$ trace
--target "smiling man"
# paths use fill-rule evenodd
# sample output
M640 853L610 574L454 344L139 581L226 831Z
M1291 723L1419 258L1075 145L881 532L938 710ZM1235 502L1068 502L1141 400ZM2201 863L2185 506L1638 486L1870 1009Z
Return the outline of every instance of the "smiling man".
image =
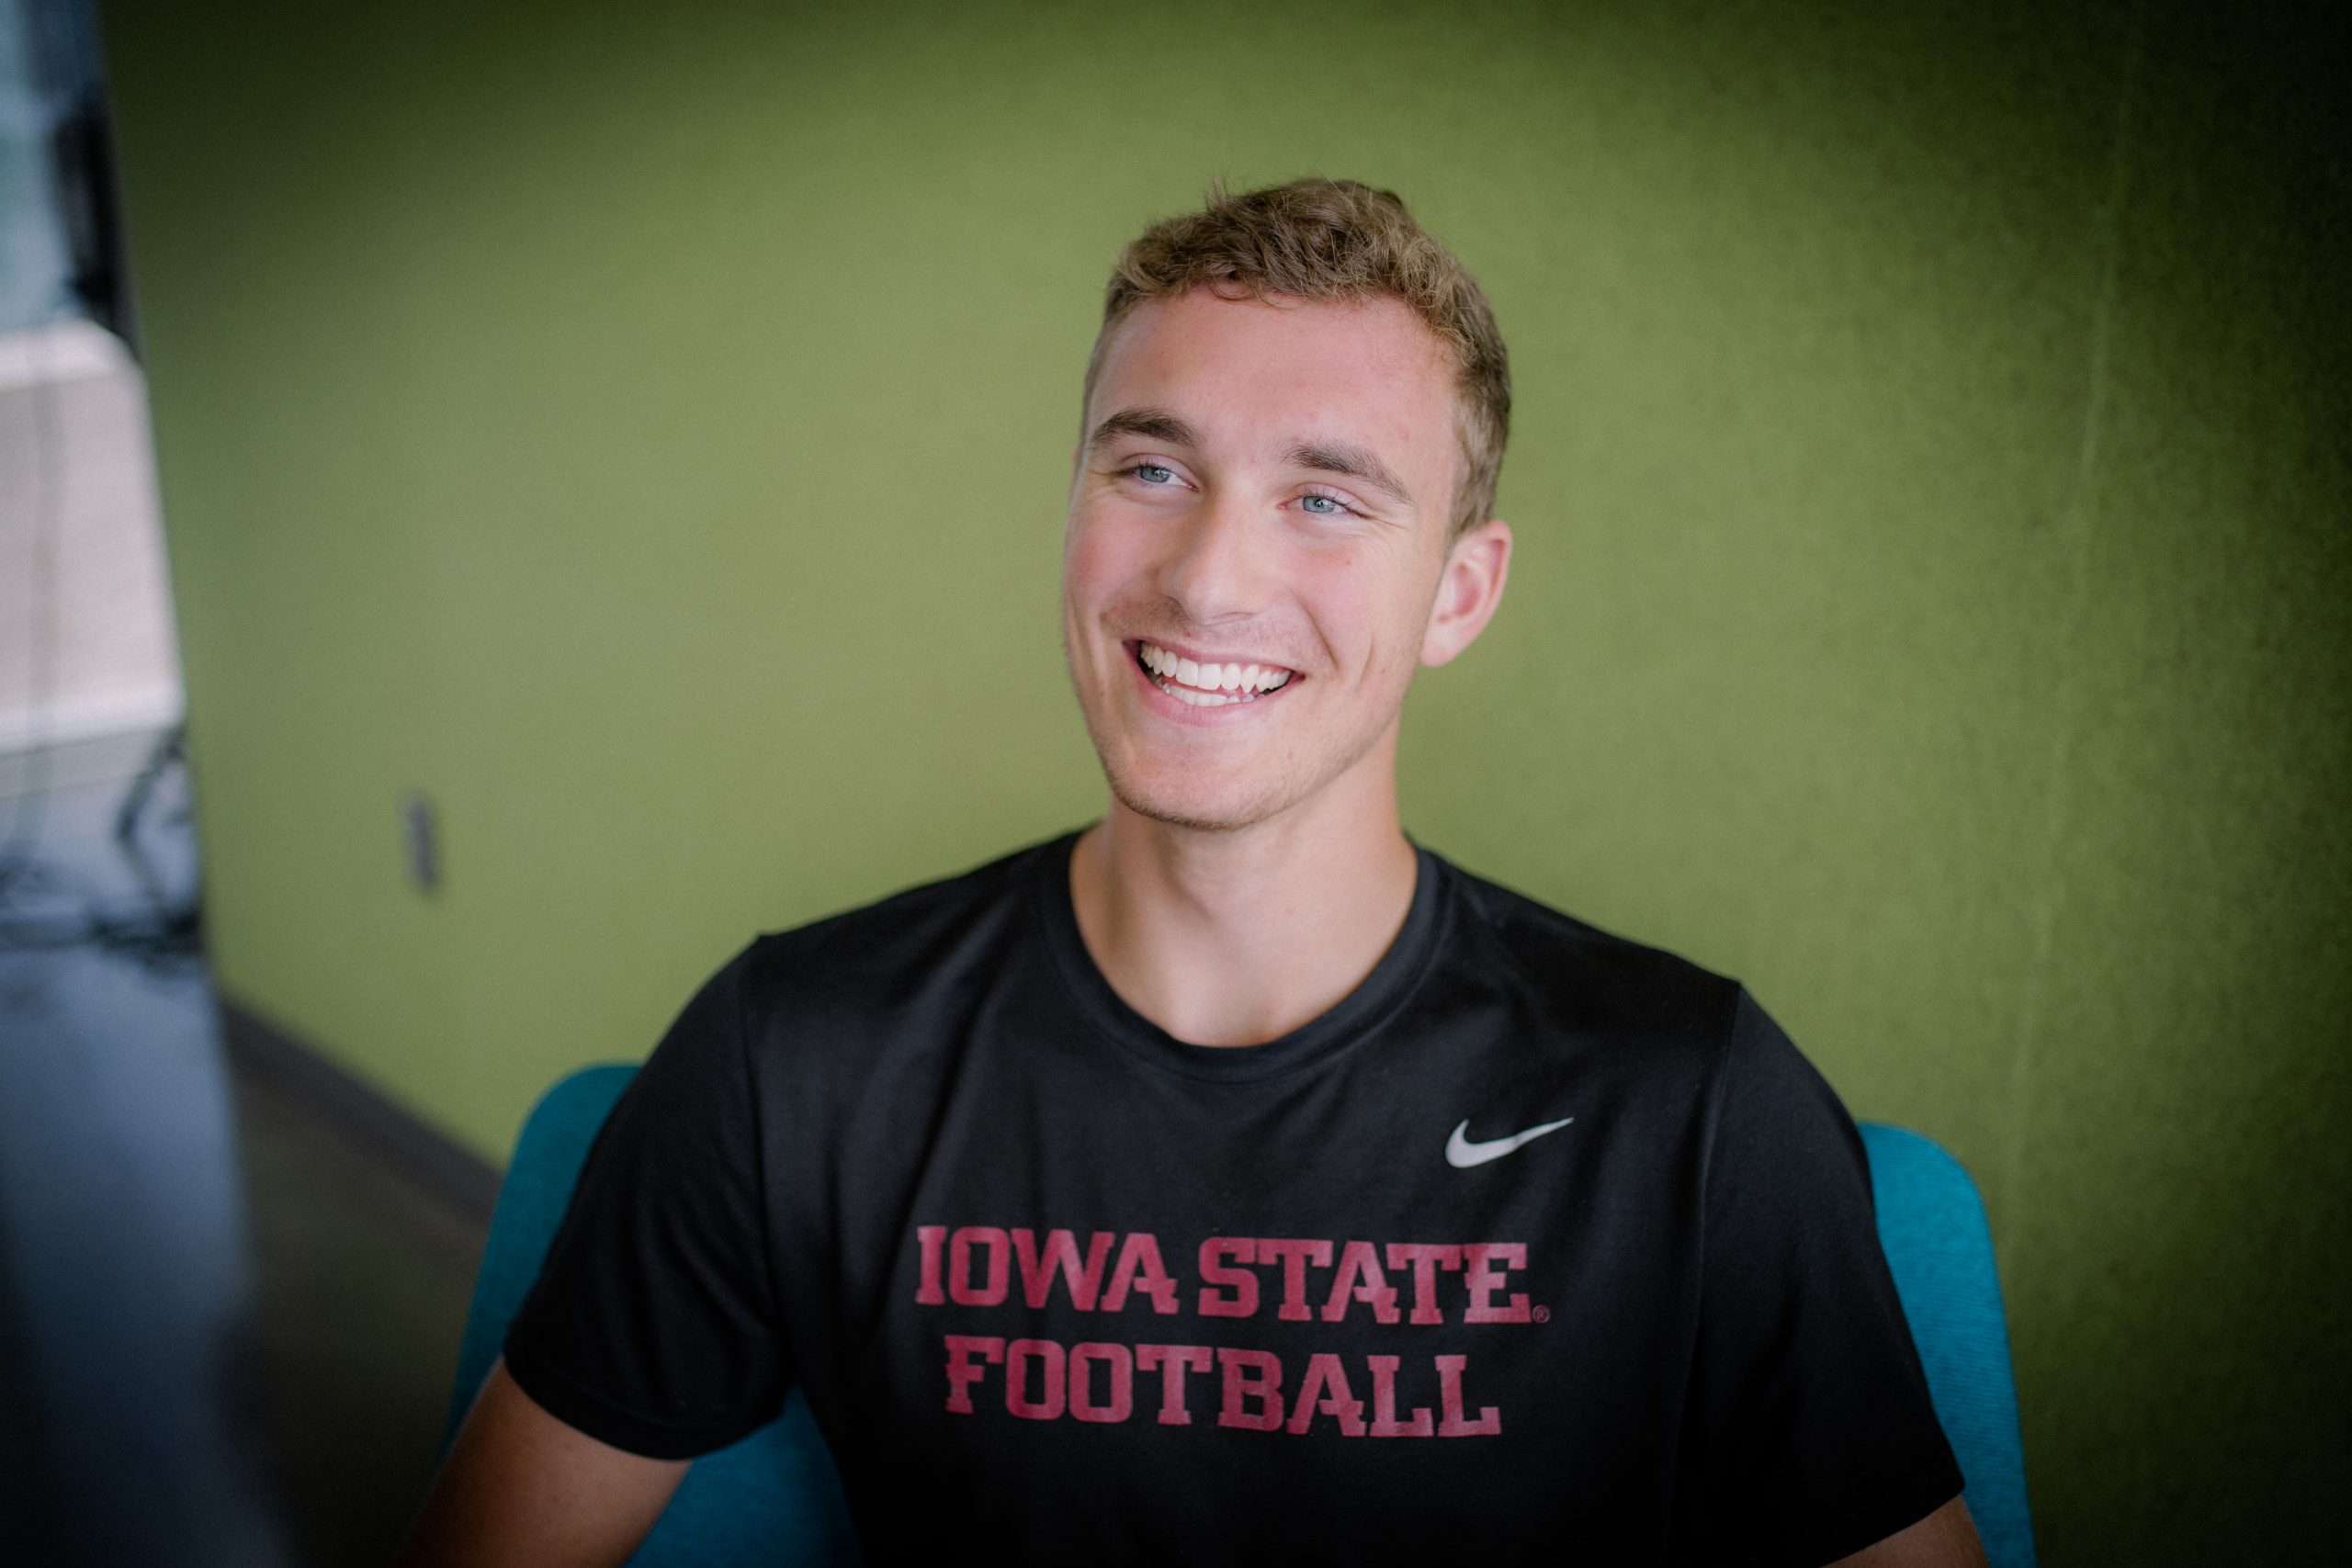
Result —
M1227 198L1151 228L1121 256L1087 379L1068 513L1062 609L1069 670L1111 795L1100 823L954 879L751 945L693 1000L618 1106L410 1546L412 1562L617 1562L655 1518L688 1461L758 1428L798 1384L830 1442L868 1562L1002 1551L1034 1562L1523 1561L1962 1563L1982 1560L1874 1234L1860 1144L1838 1100L1741 986L1464 874L1404 835L1394 790L1400 711L1414 673L1468 649L1501 602L1513 536L1490 513L1510 412L1503 344L1477 285L1388 193L1316 179Z

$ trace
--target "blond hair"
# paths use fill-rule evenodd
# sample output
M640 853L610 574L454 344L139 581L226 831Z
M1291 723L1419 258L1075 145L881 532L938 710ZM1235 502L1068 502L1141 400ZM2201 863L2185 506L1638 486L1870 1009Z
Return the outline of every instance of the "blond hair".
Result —
M1157 221L1124 249L1106 290L1102 325L1085 373L1084 392L1090 400L1113 328L1141 302L1178 297L1204 286L1234 299L1282 296L1323 302L1349 302L1383 296L1400 300L1444 343L1455 365L1456 437L1464 461L1451 526L1455 534L1491 516L1510 420L1510 392L1506 348L1479 284L1442 244L1419 227L1396 195L1352 181L1307 177L1232 197L1213 182L1202 210Z

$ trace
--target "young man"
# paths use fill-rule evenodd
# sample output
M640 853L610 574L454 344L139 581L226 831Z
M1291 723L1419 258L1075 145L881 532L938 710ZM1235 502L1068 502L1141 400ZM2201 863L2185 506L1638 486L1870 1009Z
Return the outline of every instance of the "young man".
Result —
M1510 407L1504 348L1476 284L1388 195L1348 182L1297 181L1154 226L1122 256L1089 374L1069 509L1062 615L1069 671L1112 796L1100 824L946 882L752 945L704 988L646 1066L601 1138L558 1242L421 1519L412 1562L617 1562L655 1517L690 1458L744 1437L801 1385L832 1448L869 1561L1003 1549L1032 1562L1459 1561L1971 1562L1982 1559L1875 1237L1859 1142L1835 1098L1740 986L1468 877L1403 834L1393 784L1401 705L1415 671L1461 654L1500 602L1513 536L1490 513Z

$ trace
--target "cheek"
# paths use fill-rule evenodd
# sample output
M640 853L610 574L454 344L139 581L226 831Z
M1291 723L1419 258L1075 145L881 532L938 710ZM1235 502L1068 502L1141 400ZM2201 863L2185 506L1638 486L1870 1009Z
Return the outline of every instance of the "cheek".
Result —
M1066 535L1063 566L1066 600L1080 613L1097 612L1114 600L1139 570L1131 533L1082 516L1072 517Z
M1324 563L1334 569L1319 573L1314 601L1316 619L1341 666L1361 671L1365 680L1385 684L1408 676L1418 666L1429 604L1421 582L1367 554L1363 559Z
M1128 626L1139 615L1156 619L1161 601L1159 570L1153 532L1126 518L1075 518L1066 537L1063 563L1063 594L1066 614L1080 632L1099 639L1106 617Z

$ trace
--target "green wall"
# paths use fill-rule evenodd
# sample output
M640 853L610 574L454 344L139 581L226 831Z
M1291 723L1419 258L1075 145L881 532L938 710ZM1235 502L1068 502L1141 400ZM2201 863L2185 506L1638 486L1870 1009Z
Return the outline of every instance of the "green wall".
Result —
M1512 344L1521 402L1502 502L1521 542L1509 602L1485 643L1415 693L1403 761L1409 826L1475 870L1749 981L1860 1113L1928 1130L1976 1173L1999 1235L2044 1554L2053 1564L2313 1559L2344 1531L2352 1472L2344 1247L2352 998L2352 584L2346 136L2339 40L2274 8L2111 5L1076 6L174 5L118 0L105 7L188 680L220 983L484 1153L500 1154L535 1091L571 1064L641 1054L695 981L745 939L964 866L1090 818L1102 790L1061 671L1054 611L1061 502L1081 361L1115 248L1222 171L1242 184L1326 171L1393 186L1481 275ZM447 883L429 898L403 883L397 803L415 787L443 811Z

